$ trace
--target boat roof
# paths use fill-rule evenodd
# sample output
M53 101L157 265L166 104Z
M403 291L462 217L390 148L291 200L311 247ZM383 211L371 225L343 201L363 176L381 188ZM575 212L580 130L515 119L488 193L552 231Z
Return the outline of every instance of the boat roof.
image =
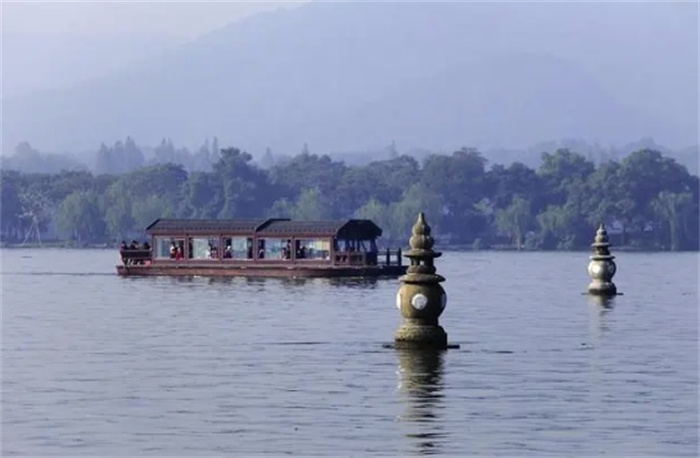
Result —
M180 219L158 218L146 228L146 232L162 232L203 231L212 232L221 231L248 232L253 232L260 226L269 220L256 220L252 219L238 220L223 220L201 219Z
M373 239L381 236L382 230L373 221L364 219L356 219L317 221L295 221L285 218L226 220L198 219L177 219L159 218L145 229L150 234L168 234L193 233L217 235L223 233L259 235L271 237L292 236L318 236L322 237L335 236L341 238Z

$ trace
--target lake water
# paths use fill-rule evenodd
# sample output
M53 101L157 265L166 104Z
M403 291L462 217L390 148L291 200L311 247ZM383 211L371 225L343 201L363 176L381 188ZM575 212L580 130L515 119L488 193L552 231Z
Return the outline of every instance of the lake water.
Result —
M367 281L139 278L120 278L115 275L116 250L2 250L2 455L243 456L418 456L428 454L455 456L497 455L520 456L698 456L698 254L617 254L618 272L614 280L623 293L606 309L582 294L588 285L586 253L447 253L435 263L447 280L448 305L440 320L452 342L462 347L442 354L401 353L382 345L390 343L402 319L395 305L397 280Z

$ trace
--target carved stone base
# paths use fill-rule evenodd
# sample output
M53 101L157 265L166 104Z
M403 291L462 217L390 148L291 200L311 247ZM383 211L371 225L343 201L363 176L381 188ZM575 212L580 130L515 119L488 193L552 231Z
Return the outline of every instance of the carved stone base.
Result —
M589 294L593 295L602 296L613 296L617 295L617 289L615 284L611 282L605 282L598 280L593 280L589 285L588 290Z
M448 348L447 339L447 334L441 326L437 325L418 325L410 323L405 323L395 332L395 340L396 348L429 348L444 349Z

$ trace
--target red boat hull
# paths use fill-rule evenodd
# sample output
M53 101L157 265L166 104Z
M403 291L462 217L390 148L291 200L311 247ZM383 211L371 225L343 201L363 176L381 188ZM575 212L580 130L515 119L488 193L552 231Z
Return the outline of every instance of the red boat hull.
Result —
M390 277L397 278L406 273L406 266L302 266L298 265L288 266L271 265L267 266L195 265L164 265L153 264L149 265L116 265L117 273L121 276L195 276L218 277L257 277L290 278L296 277L311 278L366 277Z

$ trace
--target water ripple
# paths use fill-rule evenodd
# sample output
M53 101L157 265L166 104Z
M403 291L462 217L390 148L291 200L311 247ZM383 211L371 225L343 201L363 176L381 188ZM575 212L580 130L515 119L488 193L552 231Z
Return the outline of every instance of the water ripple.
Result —
M287 455L330 456L342 451L351 456L441 455L446 456L502 455L515 456L698 456L698 360L697 255L619 255L618 285L626 292L609 308L598 307L579 293L588 281L585 275L586 256L574 253L446 253L438 264L450 300L441 320L451 340L462 348L440 353L399 351L386 347L401 320L394 305L397 281L361 281L170 278L122 279L113 274L114 253L105 251L6 250L2 278L3 456L21 455L162 456L210 455L227 456ZM659 282L657 272L673 270L674 276Z

